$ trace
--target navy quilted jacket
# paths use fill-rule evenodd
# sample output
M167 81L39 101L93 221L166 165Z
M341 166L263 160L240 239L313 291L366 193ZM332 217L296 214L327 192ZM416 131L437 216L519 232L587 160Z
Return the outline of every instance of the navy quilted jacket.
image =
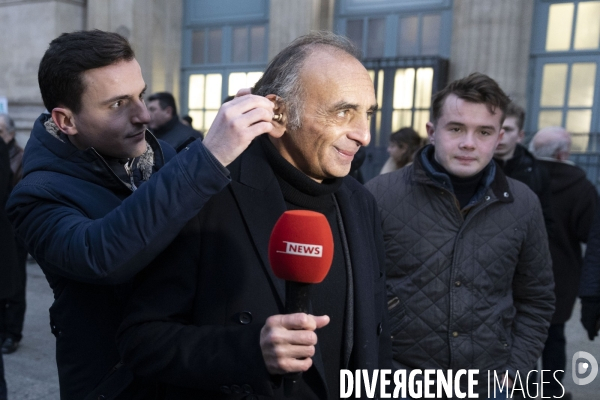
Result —
M386 252L387 287L394 360L406 368L467 369L507 371L513 376L517 370L530 370L541 353L554 307L553 278L544 221L538 198L525 184L505 177L501 170L490 167L483 179L488 184L480 189L468 206L461 211L450 188L425 170L425 164L433 172L425 154L434 148L428 146L417 155L414 164L394 172L378 176L366 185L376 198L381 213Z
M45 124L51 116L43 113L36 121L24 154L24 178L14 189L7 204L7 210L16 232L43 270L53 290L55 300L50 310L51 328L57 339L56 355L62 399L83 399L120 360L114 339L130 289L130 280L168 245L189 219L196 215L209 198L229 183L228 172L213 158L198 140L167 163L165 159L176 154L165 142L162 147L150 133L146 133L146 140L153 150L152 172L150 179L133 192L129 185L117 177L105 160L92 148L82 151L48 131Z

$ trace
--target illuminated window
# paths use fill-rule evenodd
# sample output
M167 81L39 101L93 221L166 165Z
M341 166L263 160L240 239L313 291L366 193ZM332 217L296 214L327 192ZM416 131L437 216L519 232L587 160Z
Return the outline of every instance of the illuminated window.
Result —
M577 152L596 152L600 150L600 118L598 104L599 73L598 66L600 62L600 1L583 0L579 1L536 0L536 11L540 14L533 19L544 21L546 29L535 30L532 44L534 88L533 99L530 109L533 115L528 121L530 134L544 127L553 126L562 126L572 134L572 151Z
M396 70L394 82L392 122L391 132L394 132L404 127L411 127L418 132L421 137L426 137L426 123L429 122L433 82L433 68L401 68Z
M579 2L557 3L549 6L545 51L591 50L600 48L600 1L581 1Z
M231 96L236 94L240 89L245 88L249 88L253 87L258 80L262 77L263 73L261 72L251 72L247 73L243 72L238 72L229 74L228 95Z
M592 113L596 80L597 64L592 62L583 63L548 63L543 66L540 102L540 111L538 115L538 129L550 126L564 126L573 136L573 151L586 151L588 144L588 135L592 128Z
M379 107L377 111L376 111L372 120L372 127L373 137L372 139L376 146L380 145L381 139L382 110L383 99L384 83L384 79L385 75L383 70L377 71L377 76L374 70L367 70L370 76L375 85L375 90L377 103Z
M222 74L192 74L189 78L188 114L193 118L193 127L204 132L209 129L216 116L222 100L221 92L222 84Z

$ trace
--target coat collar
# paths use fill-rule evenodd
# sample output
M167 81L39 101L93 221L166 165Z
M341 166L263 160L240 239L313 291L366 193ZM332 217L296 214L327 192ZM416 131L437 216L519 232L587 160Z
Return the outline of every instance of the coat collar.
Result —
M415 156L413 166L412 178L414 182L445 188L447 190L452 191L450 181L447 175L434 170L427 158L433 150L433 145L428 145L421 149ZM491 191L498 201L508 203L513 202L513 195L510 189L507 178L501 168L497 167L494 161L492 160L488 171L482 179L486 180L482 191L474 196L478 198L477 202L482 199L484 194Z

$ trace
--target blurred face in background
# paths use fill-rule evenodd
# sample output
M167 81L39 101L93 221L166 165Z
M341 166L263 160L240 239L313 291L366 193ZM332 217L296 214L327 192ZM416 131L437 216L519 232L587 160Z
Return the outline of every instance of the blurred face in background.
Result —
M159 128L164 125L172 119L172 111L171 107L165 107L165 109L162 109L159 100L152 100L147 104L151 119L148 125L149 129L155 129Z
M406 144L400 143L402 144L397 144L396 142L390 141L387 148L387 151L389 155L397 164L402 162L408 150L408 146Z
M513 157L517 144L522 142L524 135L524 131L520 129L517 123L517 117L511 116L507 116L503 124L504 134L496 149L494 157L505 161L509 160Z

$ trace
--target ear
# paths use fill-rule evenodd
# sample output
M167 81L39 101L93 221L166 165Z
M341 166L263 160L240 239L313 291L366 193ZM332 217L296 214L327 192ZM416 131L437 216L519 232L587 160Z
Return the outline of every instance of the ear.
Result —
M430 142L430 144L435 145L435 137L434 135L435 131L435 127L433 123L434 122L427 122L426 127L427 134Z
M522 140L523 142L525 136L525 132L524 130L520 130L518 133L518 138L517 143L522 143Z
M271 101L274 105L273 111L275 115L281 114L282 117L278 120L272 120L271 123L273 124L274 128L269 134L274 137L280 137L284 134L286 130L287 120L287 110L285 104L280 97L274 94L267 94L266 98Z
M171 106L167 106L165 109L165 111L167 111L172 119L173 115L173 108Z
M75 136L78 132L76 126L74 115L70 109L57 107L52 110L51 115L54 122L61 131L70 136Z

